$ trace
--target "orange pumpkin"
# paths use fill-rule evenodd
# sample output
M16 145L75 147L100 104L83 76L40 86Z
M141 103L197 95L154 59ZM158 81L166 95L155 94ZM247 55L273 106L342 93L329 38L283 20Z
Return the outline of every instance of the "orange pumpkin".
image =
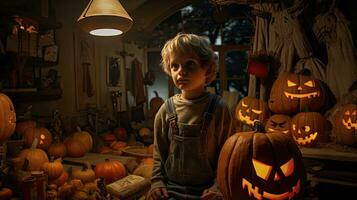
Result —
M116 136L114 134L110 133L106 133L106 134L101 135L101 137L103 140L105 144L109 145L113 142L116 141Z
M1 143L6 140L14 133L16 125L16 115L15 110L13 104L11 100L7 95L0 93L0 143Z
M36 122L32 120L27 120L19 122L16 125L16 129L15 129L17 133L23 135L26 130L26 129L31 128L37 127L36 126Z
M87 151L87 147L88 148L81 140L75 139L71 137L69 138L67 138L65 142L67 151L67 155L70 157L83 157Z
M115 150L120 151L121 151L128 145L124 142L120 141L115 141L111 143L110 147Z
M157 91L152 91L155 93L155 97L150 100L150 105L149 118L154 118L156 114L160 108L161 106L164 102L164 100L160 97L159 96Z
M333 117L333 132L336 136L336 142L343 145L356 146L357 146L357 105L355 104L347 104L340 107Z
M318 143L323 142L327 142L328 138L328 136L326 132L327 128L327 124L328 125L326 120L320 113L316 112L300 112L292 118L291 127L291 133L294 139L299 146L312 147L317 145Z
M307 108L311 111L317 111L324 105L326 96L325 95L324 89L320 81L310 76L285 72L280 74L273 84L271 91L269 100L268 104L271 111L275 113L284 114L294 114L303 111Z
M152 133L150 129L145 127L139 129L139 133L140 137L144 138L149 137L153 136L152 135Z
M42 127L32 127L34 128L29 128L25 130L24 137L24 143L26 147L30 147L35 137L36 138L38 139L38 148L46 150L50 145L52 142L52 136L50 132L46 128Z
M11 189L4 187L0 189L0 198L1 200L5 200L10 199L13 195L13 193Z
M259 121L265 124L268 119L270 115L269 110L267 103L259 99L247 96L240 100L240 101L236 107L235 112L235 116L236 120L247 125L252 127L255 121Z
M50 179L48 180L49 184L54 184L58 186L56 187L59 187L63 185L67 182L68 178L69 177L67 172L65 171L63 171L61 175L58 178L54 179Z
M63 143L55 143L51 144L47 150L48 155L50 156L54 156L54 158L61 158L65 157L66 153L67 153L67 149L65 144Z
M153 154L154 146L154 144L150 144L147 148L147 153L149 154Z
M96 178L102 177L105 179L105 183L108 184L109 184L118 180L126 176L126 170L123 164L117 160L109 161L109 159L106 159L105 162L97 163L94 170L96 175Z
M38 149L37 146L38 141L37 138L35 138L31 147L32 148L25 149L20 152L18 156L19 157L24 159L26 158L29 162L29 164L28 169L31 171L40 171L44 163L45 163L49 161L47 155L42 149Z
M63 172L64 168L61 162L61 159L56 159L55 161L53 157L51 157L49 162L45 162L42 167L42 170L47 174L49 179L55 179L59 177Z
M273 114L268 120L266 124L265 129L268 132L282 132L290 136L291 136L290 132L291 120L290 116L286 115L278 114Z
M74 133L72 137L74 138L72 139L77 139L81 141L85 146L86 148L86 152L89 152L92 148L93 144L92 135L85 131L82 131L78 126L77 128L77 132Z
M86 165L84 165L82 169L77 169L73 170L72 174L72 178L75 179L80 179L83 184L87 183L92 182L95 180L95 172L93 171L91 166L89 162L87 162Z
M249 199L268 199L272 200L291 199L298 199L302 198L305 187L306 175L301 153L299 149L292 139L283 133L275 132L264 133L264 128L259 126L255 131L237 133L228 138L224 144L219 155L217 173L217 181L226 200Z
M122 141L126 141L128 140L128 136L127 131L123 128L119 127L119 128L114 129L113 133L118 140Z

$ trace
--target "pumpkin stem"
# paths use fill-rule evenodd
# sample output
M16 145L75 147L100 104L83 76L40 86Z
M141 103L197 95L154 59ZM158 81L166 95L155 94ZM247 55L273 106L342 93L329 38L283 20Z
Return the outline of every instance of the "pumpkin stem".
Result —
M254 128L254 132L258 133L256 132L262 133L266 133L265 129L264 128L262 123L260 122L262 121L256 120L254 122L254 126L253 126Z
M83 165L82 171L87 171L85 170L91 169L91 164L87 161L86 160L85 165Z
M81 132L81 128L78 126L76 127L77 131L77 132Z
M31 149L36 149L38 144L38 139L36 138L34 138L33 143L32 141Z
M110 161L107 157L105 160L105 162L109 162Z
M159 97L159 95L157 91L156 90L152 91L154 92L156 97Z
M51 163L54 162L54 156L52 156L54 155L50 156L50 160L49 160Z

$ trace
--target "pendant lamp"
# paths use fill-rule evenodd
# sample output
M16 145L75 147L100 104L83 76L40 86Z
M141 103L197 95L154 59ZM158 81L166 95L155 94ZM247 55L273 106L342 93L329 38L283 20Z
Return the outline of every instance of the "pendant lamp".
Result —
M96 36L114 36L119 35L129 30L133 24L133 20L126 11L118 0L90 0L86 8L78 19L77 22L82 29L86 32Z

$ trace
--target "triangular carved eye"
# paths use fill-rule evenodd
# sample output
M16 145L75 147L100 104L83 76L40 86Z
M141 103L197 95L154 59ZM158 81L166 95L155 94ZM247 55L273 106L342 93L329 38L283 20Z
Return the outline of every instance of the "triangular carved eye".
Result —
M242 101L242 106L244 107L248 107L248 105L243 102L245 101Z
M304 85L310 87L314 87L315 86L313 81L310 80L310 81L305 82Z
M287 82L288 87L292 87L297 85L297 84L289 80Z
M291 175L294 171L294 160L292 157L287 163L283 164L280 168L286 177Z
M272 168L271 166L263 163L255 159L252 159L253 165L257 175L258 176L263 179L266 180L267 180L271 172Z

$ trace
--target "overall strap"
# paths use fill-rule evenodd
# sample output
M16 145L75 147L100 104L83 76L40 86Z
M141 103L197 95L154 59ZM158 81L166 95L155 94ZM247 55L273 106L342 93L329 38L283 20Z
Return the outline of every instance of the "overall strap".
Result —
M173 102L173 98L171 96L168 100L167 98L166 104L166 108L169 122L169 125L174 133L176 133L177 130L178 132L177 123L177 117L174 104Z
M217 104L218 104L219 100L219 99L218 95L214 94L210 101L207 109L205 113L204 114L203 119L202 128L201 132L207 132L207 130L211 121L214 112Z

